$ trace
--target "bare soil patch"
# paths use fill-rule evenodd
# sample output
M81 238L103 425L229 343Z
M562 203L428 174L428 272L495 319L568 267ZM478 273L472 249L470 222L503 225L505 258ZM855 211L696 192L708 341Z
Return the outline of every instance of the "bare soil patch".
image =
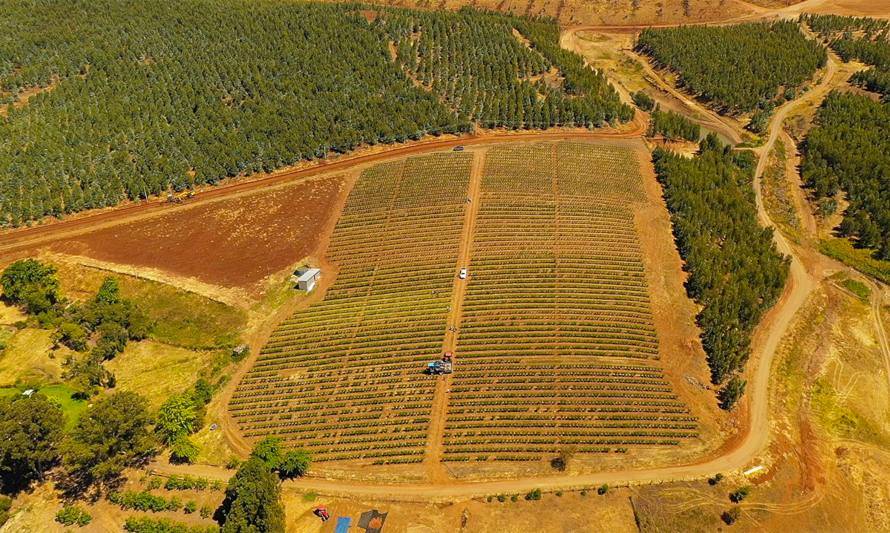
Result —
M101 229L94 232L53 243L50 250L88 257L101 261L155 269L217 285L254 289L267 277L314 253L323 238L323 230L335 213L331 207L345 190L343 180L337 176L263 191L231 201L212 202L185 209L177 209L152 218Z

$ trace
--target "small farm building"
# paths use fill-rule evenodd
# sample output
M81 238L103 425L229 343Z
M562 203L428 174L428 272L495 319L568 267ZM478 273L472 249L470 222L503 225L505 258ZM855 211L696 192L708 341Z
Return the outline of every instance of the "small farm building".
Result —
M314 288L320 276L321 271L317 268L309 268L301 267L291 276L291 280L296 284L299 289L310 293Z

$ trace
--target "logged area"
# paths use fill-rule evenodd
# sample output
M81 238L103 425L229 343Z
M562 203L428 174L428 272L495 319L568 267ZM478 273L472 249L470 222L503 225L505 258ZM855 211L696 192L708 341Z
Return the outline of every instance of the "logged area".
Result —
M417 463L429 458L430 439L441 440L441 461L529 461L569 448L580 453L625 452L630 448L673 447L698 437L698 422L664 373L634 209L646 201L637 157L629 148L564 142L507 145L458 153L444 153L381 164L364 172L351 192L325 255L338 272L322 301L298 312L278 327L233 396L228 408L247 439L275 435L312 452L316 461L351 460L378 463ZM445 376L445 407L437 408L437 378L424 373L427 363L440 357L443 349L455 351L454 373ZM443 417L441 435L429 430Z
M445 436L445 460L531 460L571 447L578 452L613 452L632 445L675 445L697 435L695 419L665 380L658 364L659 353L639 241L632 210L633 203L644 201L638 162L628 149L562 143L492 148L486 158L481 201L472 249L471 273L458 334L457 355L460 367L453 377Z
M244 0L194 0L135 3L116 0L11 1L4 4L0 19L0 104L7 113L0 123L0 227L14 227L48 216L60 216L268 171L360 147L472 130L475 124L511 128L544 128L556 125L596 127L629 120L633 116L601 74L585 68L580 57L560 49L556 24L472 11L436 14L384 9L367 18L355 6ZM560 82L549 85L539 77L556 71ZM30 94L37 94L24 105L12 105Z

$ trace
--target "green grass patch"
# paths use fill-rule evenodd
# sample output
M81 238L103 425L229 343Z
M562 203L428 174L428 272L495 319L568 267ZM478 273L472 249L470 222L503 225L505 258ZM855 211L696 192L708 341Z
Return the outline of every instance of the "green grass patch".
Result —
M57 384L44 387L35 387L39 393L43 394L56 403L61 407L65 420L65 430L67 431L73 428L88 405L88 402L72 398L72 394L76 391L69 386L62 384ZM0 398L5 398L22 394L28 387L5 387L0 389Z
M873 258L873 251L868 249L856 249L849 240L831 237L820 241L819 249L821 253L840 261L865 274L886 283L890 283L890 262Z
M314 502L317 498L317 493L313 492L314 491L305 492L302 496L303 501L308 502Z
M860 281L852 279L846 279L841 282L842 286L864 301L868 301L871 292L869 287L864 283Z

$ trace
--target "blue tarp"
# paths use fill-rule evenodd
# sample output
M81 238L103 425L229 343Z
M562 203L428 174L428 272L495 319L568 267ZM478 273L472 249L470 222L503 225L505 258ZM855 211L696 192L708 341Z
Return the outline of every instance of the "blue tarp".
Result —
M338 517L335 530L335 533L347 533L351 525L351 517Z

